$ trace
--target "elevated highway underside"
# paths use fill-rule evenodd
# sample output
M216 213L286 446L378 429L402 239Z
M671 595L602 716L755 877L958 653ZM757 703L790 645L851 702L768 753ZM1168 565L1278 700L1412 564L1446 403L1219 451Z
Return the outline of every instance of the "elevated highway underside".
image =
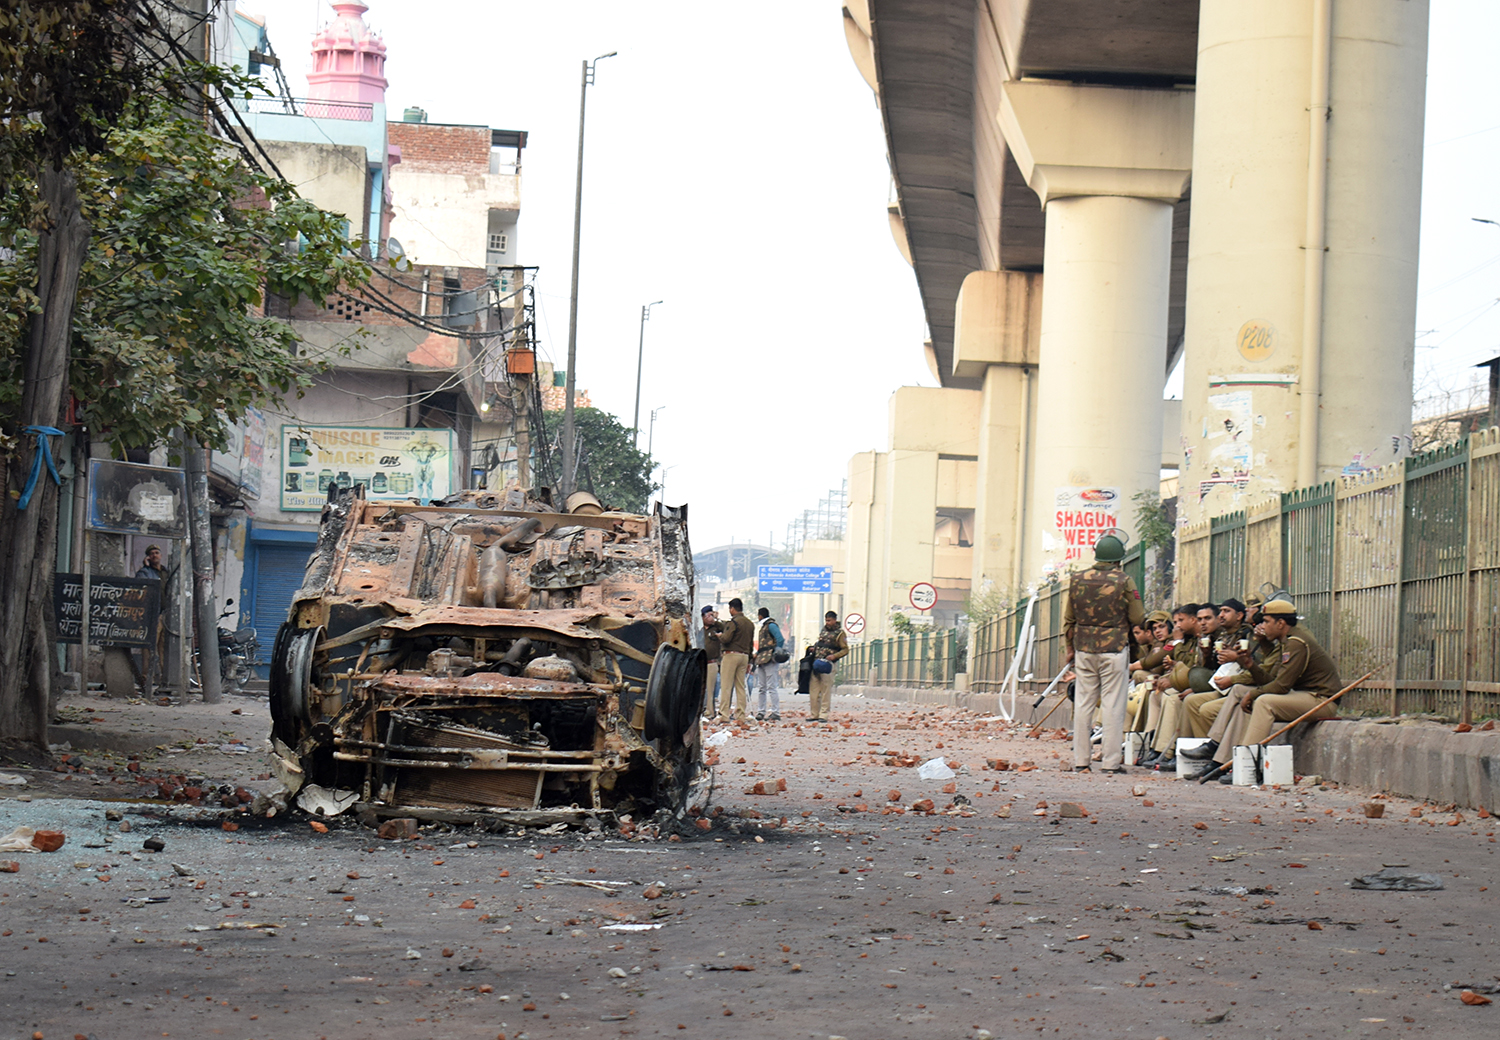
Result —
M1194 83L1199 0L1046 0L869 0L867 20L851 9L853 20L865 22L876 72L892 170L899 192L901 216L928 321L937 368L944 385L977 390L981 380L952 375L954 311L963 277L976 270L1041 271L1044 259L1044 212L1002 136L997 119L1002 81L1030 77L1125 86L1170 87ZM1181 352L1190 202L1184 197L1174 211L1170 310L1163 362L1168 372Z

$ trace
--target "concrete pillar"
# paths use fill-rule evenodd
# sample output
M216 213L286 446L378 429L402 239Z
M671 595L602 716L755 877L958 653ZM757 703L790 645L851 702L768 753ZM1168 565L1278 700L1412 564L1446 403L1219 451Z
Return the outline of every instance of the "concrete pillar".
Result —
M1346 468L1375 467L1406 454L1410 420L1428 11L1428 0L1271 0L1251 5L1234 0L1202 0L1200 15L1192 211L1188 269L1181 517L1191 522L1298 485L1303 429L1316 432L1316 446L1302 477L1308 483L1330 479ZM1326 76L1326 109L1321 107L1318 75ZM1313 414L1303 421L1304 394Z
M1022 80L1005 84L999 120L1015 159L1046 210L1045 293L1042 301L1033 516L1043 569L1089 557L1097 526L1116 526L1134 534L1132 495L1158 488L1161 457L1161 390L1164 379L1173 203L1183 195L1191 163L1193 97L1191 91L1125 89ZM1094 524L1073 534L1064 513L1088 512Z
M983 378L977 439L977 475L975 493L975 528L971 590L976 597L993 588L1006 595L1022 587L1029 575L1022 551L1032 540L1027 535L1035 438L1036 392L1042 300L1042 274L1005 271L975 271L965 278L956 304L953 373L963 378Z
M845 539L845 613L859 613L867 619L866 638L875 638L881 633L874 626L882 620L886 531L886 453L870 451L856 454L850 458L848 466L848 517Z

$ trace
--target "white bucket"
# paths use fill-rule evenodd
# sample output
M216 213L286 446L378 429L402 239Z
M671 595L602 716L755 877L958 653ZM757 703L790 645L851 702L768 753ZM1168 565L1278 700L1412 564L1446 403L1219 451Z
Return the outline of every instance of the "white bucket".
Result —
M1294 782L1293 765L1293 750L1290 745L1262 746L1243 745L1235 747L1233 762L1233 784L1237 786L1248 786L1256 784L1289 786ZM1259 772L1255 767L1259 757Z
M1197 748L1209 743L1208 738L1177 738L1175 750L1178 778L1185 779L1200 772L1205 760L1186 758L1181 754L1184 750Z
M1294 783L1293 749L1291 745L1274 745L1265 748L1262 763L1263 784L1289 786Z
M1123 747L1124 757L1124 764L1133 767L1144 749L1144 734L1135 732L1125 734Z
M1261 758L1265 749L1257 745L1239 745L1234 748L1232 774L1232 782L1234 786L1250 786L1261 783L1257 766L1257 759Z

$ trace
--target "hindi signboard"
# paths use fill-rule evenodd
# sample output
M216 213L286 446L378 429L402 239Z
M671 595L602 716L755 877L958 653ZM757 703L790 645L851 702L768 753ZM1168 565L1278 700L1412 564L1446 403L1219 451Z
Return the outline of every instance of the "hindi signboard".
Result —
M155 646L157 625L160 606L161 584L160 580L114 577L91 577L89 585L90 626L89 643L138 647ZM79 573L56 573L54 585L54 601L59 643L80 643L82 639L83 580Z
M757 590L762 593L828 593L832 591L832 568L812 566L783 566L761 565L758 569Z
M448 496L452 489L453 430L435 428L366 428L283 425L281 435L281 508L285 511L321 511L331 485L347 488L362 483L369 501L431 500Z

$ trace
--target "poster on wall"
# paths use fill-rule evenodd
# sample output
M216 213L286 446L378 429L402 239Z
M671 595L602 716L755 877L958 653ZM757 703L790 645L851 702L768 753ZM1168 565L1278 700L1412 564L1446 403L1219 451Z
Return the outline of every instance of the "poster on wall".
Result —
M242 463L240 479L240 487L242 494L258 499L262 492L261 484L266 426L263 412L254 407L248 407L242 420L243 429L242 444Z
M184 470L95 458L89 461L87 528L93 530L166 539L186 538L186 486Z
M435 498L445 497L451 493L451 461L453 454L453 431L444 429L321 427L283 424L281 432L281 508L285 511L320 511L333 484L346 489L362 483L370 500L402 501L416 499L426 503Z
M1121 503L1121 490L1117 487L1056 487L1054 526L1060 538L1060 548L1065 549L1064 562L1091 559L1094 544L1106 531L1120 527Z

